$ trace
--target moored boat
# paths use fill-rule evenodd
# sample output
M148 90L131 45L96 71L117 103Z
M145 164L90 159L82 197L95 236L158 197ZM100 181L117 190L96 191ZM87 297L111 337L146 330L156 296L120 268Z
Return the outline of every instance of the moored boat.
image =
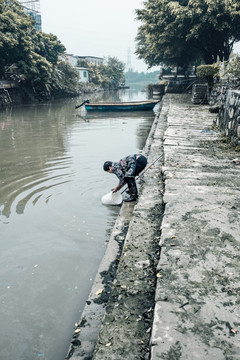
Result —
M146 100L142 101L126 102L106 102L92 103L88 100L75 108L79 107L84 104L87 111L148 111L153 109L155 105L160 101L158 100Z

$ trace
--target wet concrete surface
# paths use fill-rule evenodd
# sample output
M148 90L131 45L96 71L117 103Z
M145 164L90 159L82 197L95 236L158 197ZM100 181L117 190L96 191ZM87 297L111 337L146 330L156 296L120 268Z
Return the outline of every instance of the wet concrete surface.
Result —
M122 252L117 254L119 263L114 276L106 287L106 275L111 273L111 265L105 272L100 274L94 293L94 303L102 303L103 309L98 324L98 332L101 327L96 345L96 339L92 341L91 351L81 351L81 339L77 337L76 347L69 357L73 359L120 359L136 360L147 359L155 360L200 359L239 359L240 347L240 274L239 230L240 180L239 153L230 148L213 125L215 115L209 113L208 106L192 105L189 95L166 94L164 98L161 113L156 118L144 150L149 164L162 154L162 158L149 169L144 176L140 189L140 196L134 207L125 234L122 239ZM76 331L81 333L81 327L91 329L91 322L87 321ZM101 298L103 291L109 292L107 298ZM126 208L125 203L121 211L123 217Z

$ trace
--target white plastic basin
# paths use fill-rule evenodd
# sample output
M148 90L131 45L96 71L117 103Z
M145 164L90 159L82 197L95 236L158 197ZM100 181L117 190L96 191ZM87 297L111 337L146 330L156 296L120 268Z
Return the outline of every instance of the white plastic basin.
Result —
M110 192L104 196L103 195L101 200L104 205L120 205L122 202L122 196L120 192L114 192L116 193Z

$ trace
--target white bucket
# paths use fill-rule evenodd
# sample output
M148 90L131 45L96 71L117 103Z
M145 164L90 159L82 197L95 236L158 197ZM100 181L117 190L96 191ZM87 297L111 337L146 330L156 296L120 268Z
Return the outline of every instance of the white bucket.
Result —
M104 205L120 205L122 202L122 196L120 192L111 192L103 196L101 200Z

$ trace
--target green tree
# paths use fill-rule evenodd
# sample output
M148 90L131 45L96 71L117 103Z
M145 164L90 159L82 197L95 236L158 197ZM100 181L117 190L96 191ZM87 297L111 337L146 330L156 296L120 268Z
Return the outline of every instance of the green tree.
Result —
M88 66L89 66L87 61L83 60L78 60L77 63L78 66L88 68Z
M137 39L137 47L136 54L147 63L150 67L161 64L185 66L194 61L202 60L209 64L216 62L219 57L219 60L228 59L234 43L240 39L240 4L239 0L181 0L177 1L163 0L148 0L144 2L144 8L136 10L137 19L142 23L138 30Z
M95 65L97 64L89 64L88 67L90 74L91 82L104 88L105 89L117 89L121 83L125 82L124 73L125 64L114 57L109 57L105 60L105 64Z
M15 74L24 77L26 84L33 87L36 93L49 92L53 90L64 88L59 81L59 76L63 79L62 69L59 69L59 58L64 53L65 48L55 35L38 32L34 26L34 21L30 16L26 15L22 7L18 1L14 0L7 0L9 1L0 0L0 76L4 77L7 69L11 68L15 68Z
M4 74L4 66L9 66L20 61L24 59L27 61L30 59L33 51L33 43L32 39L34 39L36 35L36 31L33 25L33 22L31 18L27 16L18 2L14 0L6 2L2 0L0 0L0 75Z
M124 75L125 64L117 59L116 57L108 57L106 62L105 71L106 72L103 71L110 81L113 88L118 88L121 83L124 83L125 80Z
M71 95L76 93L76 90L79 86L79 75L77 70L67 63L63 61L60 61L56 66L52 74L50 86L50 91L51 91L55 94L59 94L63 93Z

